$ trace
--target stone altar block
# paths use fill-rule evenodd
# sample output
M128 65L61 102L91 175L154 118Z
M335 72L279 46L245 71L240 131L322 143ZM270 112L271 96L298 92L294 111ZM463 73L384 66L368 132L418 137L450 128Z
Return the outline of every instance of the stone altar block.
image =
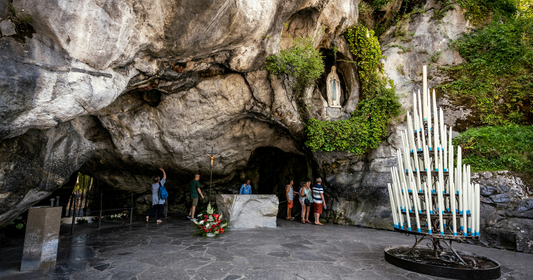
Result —
M30 271L48 268L53 266L56 264L62 207L55 207L44 206L40 207L33 207L28 210L28 220L24 244L23 255L21 265L21 271Z
M276 228L276 217L278 212L279 200L276 195L245 195L221 194L216 196L216 207L223 216L223 220L228 220L228 227L234 229L261 228Z

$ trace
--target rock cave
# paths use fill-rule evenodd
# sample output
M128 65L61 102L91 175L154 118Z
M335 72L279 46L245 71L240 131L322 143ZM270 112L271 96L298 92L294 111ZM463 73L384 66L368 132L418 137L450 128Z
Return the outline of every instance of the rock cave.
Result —
M376 148L359 155L342 151L313 151L305 144L307 119L328 120L326 78L332 66L336 66L342 93L340 114L332 120L348 120L358 108L364 81L360 80L361 65L356 64L344 31L366 20L359 1L241 1L48 1L0 0L0 77L0 227L6 226L32 206L49 204L48 199L59 195L66 198L72 191L78 171L99 181L96 192L109 192L118 197L133 193L140 213L148 209L150 180L162 166L168 174L169 210L172 214L186 214L189 206L188 185L194 174L199 171L203 190L209 189L209 157L204 154L213 148L218 154L213 169L213 193L235 193L246 178L251 179L254 191L260 194L275 194L283 201L283 187L292 178L297 189L301 180L321 177L324 181L325 197L330 207L322 217L329 223L393 230L387 189L399 142L399 130L405 127L404 118L392 120L387 126L387 136ZM426 12L416 12L408 5L410 20L387 26L378 36L383 56L380 62L393 84L402 106L409 107L411 93L421 87L420 65L431 62L434 68L457 66L464 61L457 50L444 47L473 26L456 3L438 21L434 16L444 8L439 1L417 1ZM533 202L530 180L521 173L500 170L476 173L472 180L482 185L482 241L485 245L533 253ZM268 57L292 46L296 37L316 37L313 48L322 55L324 72L299 97L291 93L288 78L265 71L265 62ZM454 105L449 97L439 92L438 102L450 117L444 121L458 133L465 131L454 127L476 117L469 108ZM392 0L386 11L376 10L377 22L385 22L403 6ZM431 86L443 85L449 78L437 70L430 70ZM403 37L398 35L399 29L407 30ZM6 33L11 24L15 33ZM200 203L205 208L208 199Z

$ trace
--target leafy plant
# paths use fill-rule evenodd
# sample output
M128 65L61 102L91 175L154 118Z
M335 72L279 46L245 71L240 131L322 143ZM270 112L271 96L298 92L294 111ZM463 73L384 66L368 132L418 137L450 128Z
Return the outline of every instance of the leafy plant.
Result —
M477 25L483 22L491 19L495 17L498 18L503 17L507 18L511 18L515 15L517 11L516 2L513 0L457 0L457 4L465 11L465 17L469 20L475 25Z
M448 95L458 104L469 106L479 118L479 124L494 125L521 124L531 124L533 117L533 105L531 100L533 96L533 22L531 18L520 17L516 18L512 17L504 21L494 20L486 26L468 34L464 34L453 43L453 47L457 50L464 59L464 63L458 66L445 69L454 81L439 87Z
M436 63L439 59L442 54L442 51L438 51L436 52L430 56L430 62L432 63Z
M13 221L9 224L8 225L8 226L16 229L17 230L22 231L25 227L27 223L26 220L24 220L22 216L19 216Z
M401 49L404 53L411 52L412 50L412 46L407 47L397 44L391 44L387 46L390 47L396 47Z
M508 170L533 174L533 126L529 126L509 125L510 126L493 126L470 129L461 134L453 140L454 145L458 145L462 147L464 158L463 163L472 165L472 171L487 171Z
M398 73L404 76L405 76L405 72L404 67L402 64L398 64L400 65L397 65L396 70Z
M380 75L383 71L382 64L378 61L381 57L381 49L375 33L360 24L351 28L344 34L350 45L350 49L359 68L359 76L361 80L361 94L362 100L358 105L358 109L354 111L349 119L331 122L311 119L306 126L307 141L305 145L314 151L346 151L360 155L371 149L376 148L387 135L387 127L391 118L399 114L401 106L396 95L393 82Z
M276 75L282 76L284 75L288 78L292 79L292 85L291 90L294 95L300 95L306 87L313 85L315 80L325 71L324 68L323 58L320 54L314 47L314 38L310 37L304 38L299 37L293 40L293 47L283 50L276 54L267 57L265 69Z

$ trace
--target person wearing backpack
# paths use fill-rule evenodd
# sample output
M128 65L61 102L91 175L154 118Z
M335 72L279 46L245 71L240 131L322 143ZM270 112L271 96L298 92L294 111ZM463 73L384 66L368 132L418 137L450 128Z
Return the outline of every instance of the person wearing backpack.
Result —
M168 193L164 187L164 183L166 182L166 174L163 168L159 168L163 173L163 177L161 180L159 176L154 177L153 182L151 186L152 192L152 207L147 216L146 217L146 222L148 222L151 215L155 213L157 218L157 223L161 223L163 221L160 219L161 215L161 210L166 198L168 197Z

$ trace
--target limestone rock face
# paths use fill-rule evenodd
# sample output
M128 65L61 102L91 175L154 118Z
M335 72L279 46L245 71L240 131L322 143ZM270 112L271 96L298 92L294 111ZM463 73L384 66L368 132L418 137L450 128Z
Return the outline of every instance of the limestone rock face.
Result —
M17 34L15 29L15 25L9 20L4 20L0 22L0 34L3 36L9 36ZM1 6L0 8L1 10Z
M233 229L262 228L276 228L276 217L278 213L279 200L276 195L235 195L221 194L216 196L216 203L219 213L223 214L223 219L228 221L228 228Z
M530 233L533 231L533 200L531 196L533 193L533 188L516 175L508 171L502 171L498 172L485 172L473 174L471 182L480 184L481 202L481 238L490 245L518 251L533 253L533 238Z
M1 21L26 22L30 27L23 33L0 38L0 227L65 183L74 172L80 170L95 177L106 185L141 194L149 188L151 178L160 166L169 174L167 187L181 192L196 171L205 174L209 171L209 159L205 154L212 146L220 154L214 167L214 183L220 185L239 175L254 150L260 147L273 147L287 153L302 155L306 153L303 143L304 124L293 98L286 90L286 82L263 71L265 57L290 45L290 36L316 36L316 47L333 49L334 43L347 45L341 33L357 22L357 0L337 0L258 1L252 0L224 1L116 0L108 1L14 0L12 11L6 7L8 1L0 1Z

